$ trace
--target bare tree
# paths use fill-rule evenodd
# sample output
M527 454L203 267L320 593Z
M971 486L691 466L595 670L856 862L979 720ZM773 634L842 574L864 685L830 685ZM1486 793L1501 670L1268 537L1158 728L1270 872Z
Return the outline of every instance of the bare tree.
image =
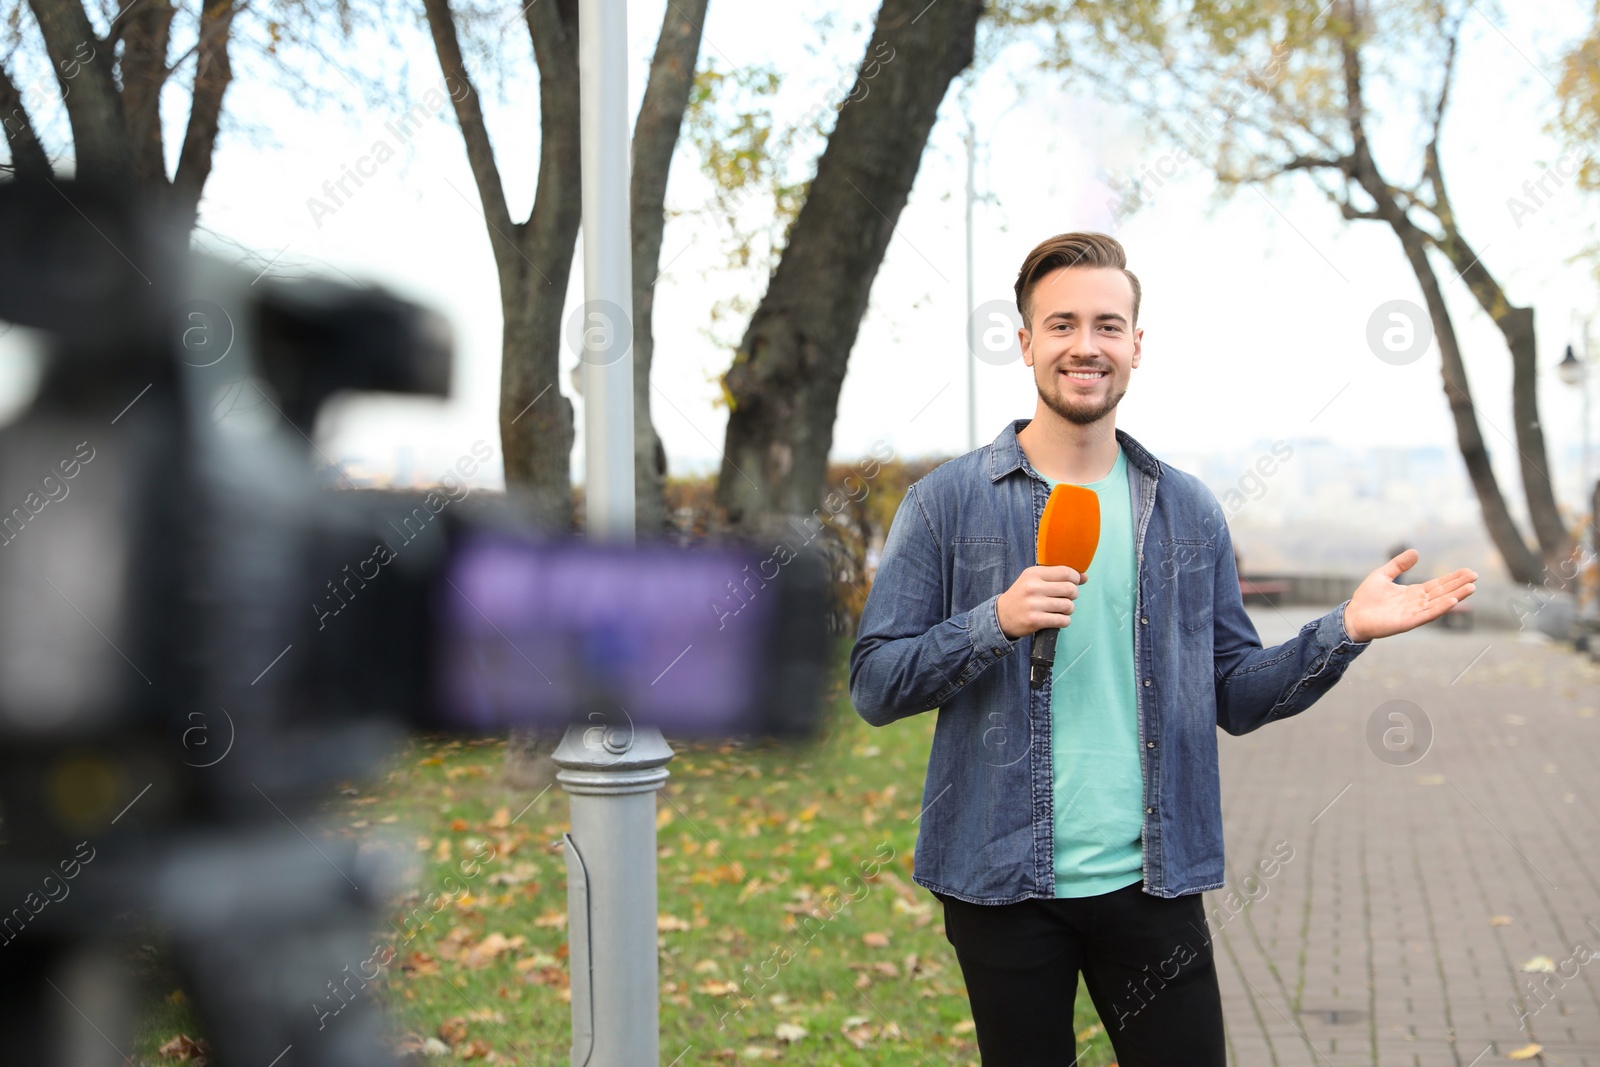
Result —
M1307 174L1347 220L1374 220L1391 228L1419 285L1441 355L1442 382L1461 452L1489 534L1515 582L1564 584L1560 567L1576 547L1557 510L1537 407L1533 308L1515 306L1460 227L1447 189L1439 148L1453 80L1464 7L1452 4L1337 0L1321 9L1284 0L1254 0L1220 7L1188 0L1119 5L1099 0L1069 8L1052 0L1024 0L1007 8L1006 21L1051 26L1061 69L1072 69L1072 55L1085 50L1060 28L1070 16L1094 33L1101 62L1091 80L1096 87L1137 108L1179 146L1180 159L1198 158L1214 171L1224 192L1294 174ZM1434 258L1446 262L1501 332L1513 364L1512 416L1521 477L1537 546L1526 543L1496 482L1470 390L1460 343ZM1424 146L1421 171L1410 183L1396 183L1382 169L1370 140L1370 52L1378 54L1379 73L1403 70L1430 83L1420 124ZM1119 211L1134 209L1142 198L1139 183L1129 182Z

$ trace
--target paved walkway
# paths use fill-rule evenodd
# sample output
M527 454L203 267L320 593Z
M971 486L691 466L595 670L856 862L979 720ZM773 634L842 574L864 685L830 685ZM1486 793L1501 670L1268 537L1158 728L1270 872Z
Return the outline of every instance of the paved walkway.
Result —
M1206 893L1222 986L1232 1065L1440 1065L1486 1067L1535 1042L1544 1049L1529 1062L1600 1067L1600 961L1584 965L1589 947L1600 953L1600 670L1569 649L1509 631L1445 631L1434 627L1375 643L1320 702L1298 716L1239 738L1219 735L1229 882L1240 894ZM1431 749L1410 766L1384 762L1368 744L1368 723L1380 705L1410 700L1432 725ZM1320 608L1251 609L1265 646L1283 641ZM1404 742L1404 720L1387 720L1391 705L1380 717L1392 743ZM1520 967L1546 956L1557 973L1524 973ZM1274 877L1243 880L1262 859ZM1274 850L1293 857L1273 870ZM1544 980L1542 1000L1532 994L1534 980Z

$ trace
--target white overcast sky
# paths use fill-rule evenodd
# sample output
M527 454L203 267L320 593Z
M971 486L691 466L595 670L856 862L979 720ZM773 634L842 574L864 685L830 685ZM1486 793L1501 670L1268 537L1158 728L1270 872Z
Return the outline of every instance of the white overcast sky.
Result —
M1368 315L1391 298L1421 299L1392 234L1378 223L1346 224L1308 183L1285 182L1268 198L1250 188L1208 214L1211 181L1194 163L1124 226L1111 223L1097 174L1131 174L1166 151L1135 118L1063 89L1058 77L1032 71L1020 50L986 71L971 96L981 144L976 252L977 300L1008 298L1020 259L1039 238L1070 229L1108 229L1122 240L1143 283L1144 354L1117 421L1159 455L1246 446L1261 437L1325 436L1345 445L1454 445L1435 349L1408 367L1381 363L1364 343ZM449 404L361 400L326 421L321 433L330 452L384 463L402 451L419 475L442 470L480 436L498 446L499 304L491 252L454 116L446 106L337 213L314 223L306 201L387 133L383 125L440 82L424 29L416 24L395 31L409 44L404 70L373 43L353 59L325 41L331 62L313 72L320 108L299 107L281 86L250 76L248 58L226 100L229 118L202 208L203 226L276 263L274 273L326 268L388 285L440 308L454 324L459 346L455 396ZM1537 307L1541 408L1552 450L1572 448L1580 433L1577 393L1550 373L1597 299L1586 265L1568 262L1590 235L1596 202L1569 188L1517 228L1504 203L1561 150L1544 132L1560 46L1582 29L1582 11L1576 5L1518 5L1495 26L1473 12L1445 139L1446 169L1465 230L1515 301ZM958 453L967 449L963 215L965 165L960 108L954 91L945 99L912 193L876 282L843 389L834 436L834 458L857 458L883 437L903 456ZM701 214L707 188L689 148L681 146L672 174L662 262L671 262L656 294L655 418L675 474L716 461L726 415L712 403L731 352L706 335L712 301L738 293L758 299L765 279L723 272L719 235ZM711 1L702 54L723 67L775 63L790 79L780 104L795 117L859 63L876 3L841 3L825 37L812 6ZM1499 335L1457 282L1449 285L1486 439L1510 485L1509 358ZM526 217L537 164L537 95L525 61L503 91L484 83L496 149L514 216ZM1030 372L1021 363L977 366L979 443L1034 409ZM633 95L640 94L664 4L629 2ZM410 99L372 110L336 67L405 85ZM581 269L575 263L568 308L581 299ZM168 122L179 122L182 97L168 103ZM506 36L525 55L525 32Z

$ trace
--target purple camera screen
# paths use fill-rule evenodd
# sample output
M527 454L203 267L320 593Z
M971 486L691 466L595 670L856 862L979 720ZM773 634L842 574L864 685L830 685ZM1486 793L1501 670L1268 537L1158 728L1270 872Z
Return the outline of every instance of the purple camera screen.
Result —
M758 554L731 549L690 550L664 545L614 547L578 541L536 542L478 533L460 543L439 589L440 655L436 676L444 712L454 727L490 731L510 725L556 726L598 708L618 726L649 723L679 736L715 736L733 732L757 711L759 672L775 651L767 647L779 598L775 581L758 576Z

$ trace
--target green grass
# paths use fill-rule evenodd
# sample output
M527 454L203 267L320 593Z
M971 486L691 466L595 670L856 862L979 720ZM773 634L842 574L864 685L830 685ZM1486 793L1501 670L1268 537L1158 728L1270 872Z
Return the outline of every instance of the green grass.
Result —
M856 716L843 689L845 642L821 741L801 748L763 744L679 745L657 808L662 1063L776 1059L795 1064L977 1064L978 1056L960 971L943 931L938 900L910 880L922 786L934 724L931 713L874 730ZM418 862L415 893L385 917L432 916L408 941L386 924L377 935L396 943L398 956L366 991L379 997L397 1034L445 1038L457 1057L535 1064L566 1062L571 1010L566 996L565 869L559 846L566 825L567 799L557 786L517 816L532 797L502 784L503 740L418 737L397 757L384 777L329 805L330 828L341 834L398 833ZM1075 1015L1084 1067L1110 1065L1113 1055L1081 986ZM182 1007L164 1000L142 1029L141 1050L150 1064L165 1062L153 1049L187 1023ZM460 897L433 914L426 902L469 857L488 855L487 842L495 849ZM814 922L799 925L811 908L819 909Z

